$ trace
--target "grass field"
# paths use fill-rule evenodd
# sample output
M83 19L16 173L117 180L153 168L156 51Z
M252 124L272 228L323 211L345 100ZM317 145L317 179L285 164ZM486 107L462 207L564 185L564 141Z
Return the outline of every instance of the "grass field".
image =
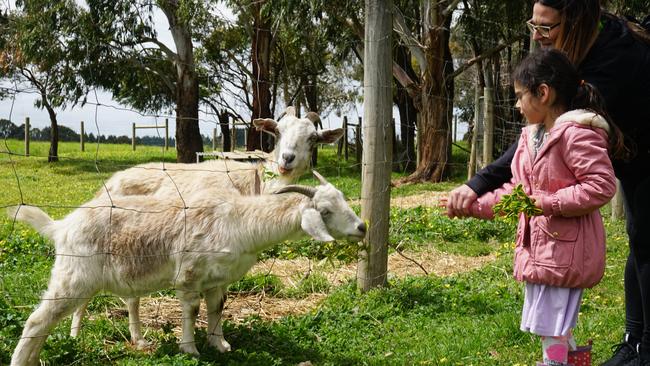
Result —
M128 344L128 322L119 299L107 294L99 295L91 302L81 335L74 340L68 336L70 320L63 321L51 334L41 355L44 365L293 365L305 361L318 365L531 365L542 356L537 338L518 330L523 287L510 277L514 231L507 223L473 220L449 220L436 207L417 206L391 207L390 252L405 250L418 261L418 254L434 249L452 255L493 257L476 270L440 275L396 275L389 272L389 287L360 294L351 280L335 286L324 277L312 276L297 287L289 288L275 275L249 275L231 287L231 292L280 299L304 299L313 294L326 294L311 310L294 312L273 321L257 314L245 316L243 321L226 321L223 328L234 351L223 355L205 346L205 324L198 323L199 359L179 354L173 319L156 327L148 327L145 337L155 345L146 351L136 350ZM61 162L47 164L47 143L32 143L30 158L22 156L20 141L4 141L0 147L0 207L23 203L38 205L55 218L60 218L93 196L112 173L138 163L162 160L175 161L173 151L163 153L160 148L140 147L133 153L127 145L87 145L87 152L79 152L78 144L64 143L59 148ZM46 286L54 257L52 245L30 229L0 215L0 365L7 365L26 320ZM608 242L606 274L602 282L586 292L576 334L579 341L594 340L594 365L602 361L610 354L609 347L620 340L623 329L623 268L628 249L623 223L606 221ZM336 158L334 148L321 150L317 169L353 201L360 196L360 171L354 161L346 162ZM263 254L264 259L286 260L307 257L318 263L328 258L339 264L354 262L348 251L306 240L281 245ZM461 183L465 158L460 151L455 151L452 163L456 178L444 183L403 186L392 190L392 197L422 196L448 190ZM157 299L173 296L172 290L151 295ZM304 184L316 184L312 178L305 177Z

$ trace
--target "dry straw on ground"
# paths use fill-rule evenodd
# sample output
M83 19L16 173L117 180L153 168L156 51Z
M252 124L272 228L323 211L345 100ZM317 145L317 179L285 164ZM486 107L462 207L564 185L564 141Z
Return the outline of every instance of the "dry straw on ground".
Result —
M392 253L388 259L389 278L402 278L406 276L422 276L427 275L446 276L477 269L495 260L494 255L475 257L468 257L444 253L436 250L431 246L427 251ZM262 293L252 294L229 294L223 314L224 319L239 324L252 315L271 321L290 315L302 314L315 310L327 295L326 293L313 293L301 299L275 297ZM333 287L356 279L356 263L336 265L331 262L316 262L303 258L291 260L282 260L274 259L259 263L254 266L250 273L273 275L281 280L285 288L298 287L301 281L310 276L317 275L324 276ZM170 297L142 298L141 317L145 327L159 328L166 324L171 323L176 334L180 335L181 312L177 300ZM440 198L446 192L427 192L427 193L404 197L399 197L391 199L391 205L407 208L421 206L437 207ZM205 308L202 304L198 319L199 326L205 327L207 323ZM124 312L117 311L113 315L125 316Z

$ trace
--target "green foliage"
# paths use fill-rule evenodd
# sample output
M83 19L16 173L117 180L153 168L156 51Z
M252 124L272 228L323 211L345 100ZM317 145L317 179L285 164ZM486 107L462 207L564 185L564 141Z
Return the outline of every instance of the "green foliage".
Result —
M273 295L278 293L283 288L282 282L275 276L267 274L258 274L254 275L247 275L242 279L230 285L229 291L240 293L264 293L268 295Z
M523 189L523 184L518 184L513 190L511 194L503 195L498 203L493 208L494 214L503 216L503 219L509 222L516 223L522 213L528 217L540 215L543 213L542 209L535 206L534 200L527 196Z
M207 346L205 326L198 324L197 343L201 356L196 358L180 353L172 322L156 327L146 327L145 337L154 343L153 350L139 351L128 344L128 319L123 313L109 310L123 307L118 298L107 294L96 295L88 309L90 314L78 339L69 338L69 319L52 330L41 356L45 364L114 365L294 365L307 360L317 365L515 365L532 364L540 358L538 339L518 330L523 296L522 286L512 279L513 226L503 221L460 220L447 218L437 209L427 207L405 208L391 207L390 246L416 251L426 245L448 252L464 255L493 254L496 260L477 270L443 277L425 276L398 278L391 277L388 287L360 294L353 283L335 288L323 276L296 274L297 288L284 287L279 278L267 274L249 275L231 287L231 291L250 292L285 298L302 298L312 293L330 293L313 311L269 321L253 316L240 323L228 321L224 323L225 336L233 346L233 352L222 354ZM174 161L173 153L166 154L159 149L144 148L132 153L127 146L101 144L97 156L95 151L80 153L76 143L61 143L62 163L53 166L46 164L47 144L38 142L32 145L33 157L0 155L0 207L20 202L21 194L29 202L52 205L45 210L58 219L92 196L111 173L137 163L162 159ZM8 364L26 319L37 304L46 285L53 260L51 244L32 231L2 216L0 230L1 250L11 250L0 253L0 364ZM576 334L579 344L594 338L594 363L602 362L610 353L610 345L618 342L624 330L624 301L621 283L628 249L624 223L606 220L608 265L602 283L585 292ZM332 157L336 154L326 148L319 157L319 171L333 183L344 187L348 197L358 198L360 187L359 172ZM313 241L286 242L264 256L272 257L322 256L322 250L311 249ZM454 182L441 185L408 186L393 190L394 195L408 195L448 189ZM20 141L6 141L13 152L20 151ZM306 184L317 184L315 180L305 177Z
M425 244L435 243L434 245L448 252L459 253L472 256L485 255L493 251L493 245L490 241L511 241L514 235L513 226L504 222L473 219L449 219L437 209L420 206L412 209L391 208L390 243L397 243L399 247L412 249Z

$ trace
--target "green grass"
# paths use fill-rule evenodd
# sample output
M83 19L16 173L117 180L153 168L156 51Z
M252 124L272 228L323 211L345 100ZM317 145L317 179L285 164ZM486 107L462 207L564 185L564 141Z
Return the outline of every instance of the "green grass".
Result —
M432 246L445 252L470 256L496 254L496 261L477 270L447 277L423 276L393 279L387 288L360 294L352 283L335 288L320 276L308 277L295 289L286 289L275 276L250 275L232 285L231 292L264 293L268 296L300 298L312 292L329 292L327 300L309 314L289 316L272 323L251 315L242 325L225 321L224 332L234 351L222 355L205 346L205 327L199 328L197 338L202 356L197 359L179 353L176 339L169 326L148 330L146 337L157 345L152 352L140 352L128 345L128 320L123 316L109 316L106 310L122 306L115 297L104 295L97 296L88 307L93 318L85 321L81 336L75 340L68 336L70 319L59 324L49 337L41 356L46 365L293 365L309 360L315 365L531 365L542 356L538 339L519 330L519 316L522 303L522 285L511 278L514 229L503 222L448 219L437 209L422 207L406 209L391 207L390 247L417 251ZM79 152L77 144L60 144L61 163L46 163L47 143L32 143L31 158L0 153L0 207L24 202L40 205L58 219L92 196L111 173L134 164L162 159L173 161L173 152L163 154L160 148L140 147L133 153L128 145L100 145L98 152L87 145L88 152ZM52 245L28 228L1 215L0 221L0 365L7 364L24 324L46 286L53 259ZM586 291L576 333L579 342L594 339L594 364L601 362L610 354L609 346L619 341L623 330L624 312L622 277L628 248L623 223L605 220L608 234L607 267L603 281L593 289ZM353 158L348 162L337 159L333 148L321 151L317 169L350 198L359 198L360 170ZM350 261L349 248L323 245L307 239L280 245L265 253L264 257L292 258L305 256L315 259L334 257ZM411 195L431 191L445 191L460 183L464 174L459 167L464 156L455 150L456 176L451 182L403 186L393 190L393 195ZM5 147L18 154L21 148L19 141L7 141ZM316 185L314 178L304 177L303 182Z

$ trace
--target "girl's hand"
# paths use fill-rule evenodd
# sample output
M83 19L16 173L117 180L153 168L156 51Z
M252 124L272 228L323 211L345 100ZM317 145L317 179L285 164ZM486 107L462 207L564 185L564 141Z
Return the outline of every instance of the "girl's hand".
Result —
M536 208L542 209L541 202L541 200L539 196L531 195L530 197L532 200Z

